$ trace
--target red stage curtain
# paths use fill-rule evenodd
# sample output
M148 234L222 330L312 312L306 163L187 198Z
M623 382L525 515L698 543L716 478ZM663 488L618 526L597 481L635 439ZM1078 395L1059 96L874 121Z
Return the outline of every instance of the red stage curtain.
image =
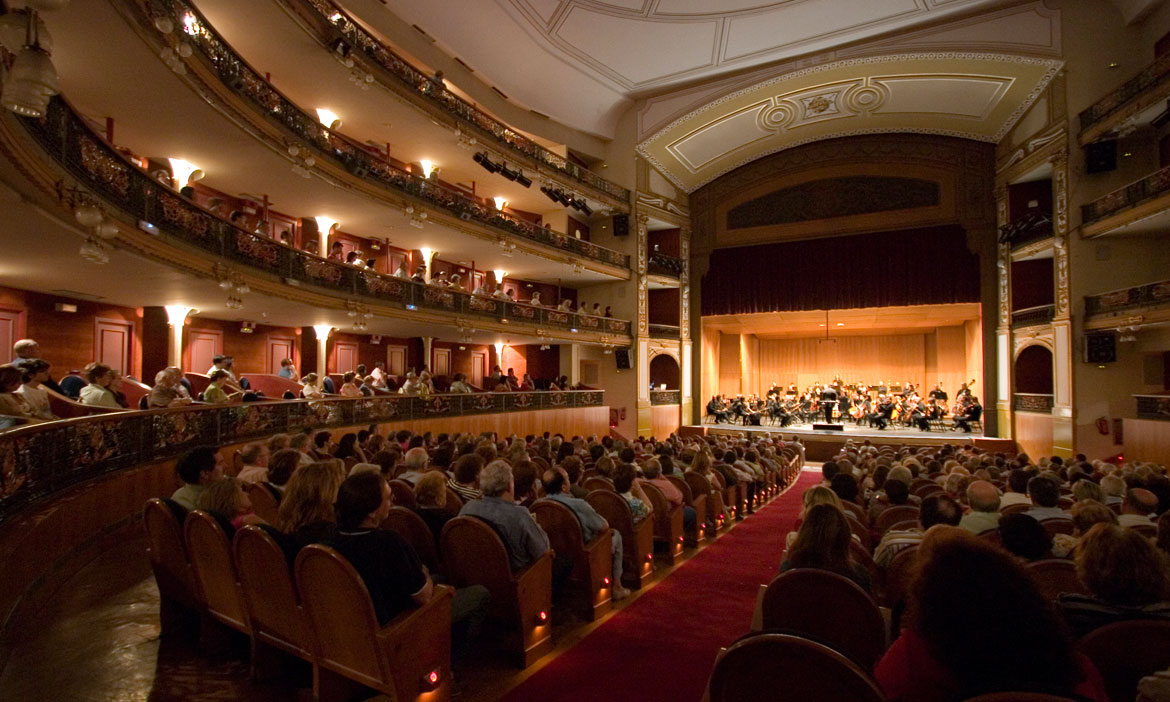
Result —
M980 302L979 257L967 249L965 231L958 225L714 250L711 256L709 271L702 281L702 315L742 314L778 311L860 308L970 302Z

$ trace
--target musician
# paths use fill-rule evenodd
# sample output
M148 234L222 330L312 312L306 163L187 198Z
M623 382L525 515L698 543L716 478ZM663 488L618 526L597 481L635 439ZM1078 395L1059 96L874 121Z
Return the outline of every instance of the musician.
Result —
M715 417L715 423L717 424L721 421L730 422L730 414L724 406L719 396L713 396L706 406L707 414Z
M930 425L931 409L919 397L914 403L911 409L911 420L921 431L930 432Z
M955 429L961 429L966 433L972 433L970 422L980 421L983 412L983 408L978 399L970 394L970 399L967 403L963 414L955 418Z
M779 395L775 395L770 397L767 403L767 412L769 420L772 424L779 422L781 427L786 427L792 421L792 417L781 402Z
M820 401L826 423L833 424L833 409L837 407L838 401L838 394L833 385L827 385L820 391Z
M843 424L845 417L849 416L852 405L852 400L849 393L845 390L841 390L838 403L839 407L839 417Z
M941 388L941 384L936 384L930 392L928 396L930 400L945 403L949 400L947 393Z
M787 389L785 394L791 396L796 396L799 394L795 383L789 385Z
M883 396L879 396L878 404L874 412L866 417L868 423L872 426L876 425L879 430L884 430L889 423L895 407L894 401L892 397Z

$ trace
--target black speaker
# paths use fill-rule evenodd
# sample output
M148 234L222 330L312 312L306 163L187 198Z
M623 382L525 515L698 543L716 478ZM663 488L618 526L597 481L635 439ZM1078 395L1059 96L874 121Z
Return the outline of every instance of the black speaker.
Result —
M613 216L613 235L619 237L624 237L629 235L629 214L617 214Z
M631 352L629 348L618 348L614 350L614 354L617 370L628 370L633 368L633 360Z
M1085 147L1085 167L1086 173L1091 174L1113 171L1117 166L1117 140L1105 140L1091 143Z
M1084 359L1086 363L1098 364L1116 362L1116 334L1112 332L1092 333L1085 335Z

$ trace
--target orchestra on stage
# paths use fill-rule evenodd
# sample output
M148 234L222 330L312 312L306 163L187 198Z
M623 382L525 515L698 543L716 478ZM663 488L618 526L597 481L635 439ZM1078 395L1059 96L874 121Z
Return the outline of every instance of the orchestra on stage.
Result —
M746 396L714 395L706 405L706 414L716 422L741 423L746 426L760 426L764 423L774 426L786 427L817 422L836 424L849 421L857 425L885 430L889 426L907 428L916 427L922 432L953 430L971 433L973 424L981 422L983 407L972 391L975 380L962 384L952 405L946 392L938 383L924 396L913 383L871 385L859 382L847 385L838 377L828 384L815 383L800 393L794 383L783 389L775 382L763 398L753 394Z

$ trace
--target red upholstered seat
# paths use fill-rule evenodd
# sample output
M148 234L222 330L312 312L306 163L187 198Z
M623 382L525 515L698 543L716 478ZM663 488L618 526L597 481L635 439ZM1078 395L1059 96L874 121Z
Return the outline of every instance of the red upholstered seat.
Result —
M708 684L709 702L774 702L778 700L818 701L883 702L885 698L880 689L865 671L845 656L822 644L790 634L763 633L744 638L720 653Z
M885 581L884 605L893 606L904 599L909 589L914 572L917 558L918 546L910 546L899 551L893 558L887 567Z
M1137 694L1137 685L1142 677L1170 668L1170 621L1131 620L1110 624L1088 633L1079 640L1078 647L1094 664L1104 680L1110 700L1134 700Z
M919 515L919 511L918 507L911 505L896 505L887 508L880 513L874 525L876 531L880 534L888 530L893 525L903 521L912 520L917 520Z
M1041 524L1050 535L1065 534L1070 535L1074 533L1075 527L1071 519L1048 519L1040 521Z
M603 615L612 608L612 551L613 529L607 529L600 533L588 544L584 544L582 526L570 508L560 503L552 500L538 500L530 507L537 521L549 536L551 547L555 553L571 560L573 569L569 577L570 592L582 603L581 610L585 619L591 621Z
M392 492L392 504L405 507L414 507L416 504L413 487L410 483L404 480L397 479L393 479L388 482Z
M612 492L615 489L612 480L599 475L586 478L581 485L588 491L600 490L608 490Z
M1036 583L1042 594L1049 600L1055 600L1060 593L1072 593L1089 594L1079 579L1073 561L1065 559L1045 559L1030 563L1025 566L1028 573Z
M254 512L266 522L273 525L278 522L279 504L269 489L261 483L253 483L247 486L248 493Z

